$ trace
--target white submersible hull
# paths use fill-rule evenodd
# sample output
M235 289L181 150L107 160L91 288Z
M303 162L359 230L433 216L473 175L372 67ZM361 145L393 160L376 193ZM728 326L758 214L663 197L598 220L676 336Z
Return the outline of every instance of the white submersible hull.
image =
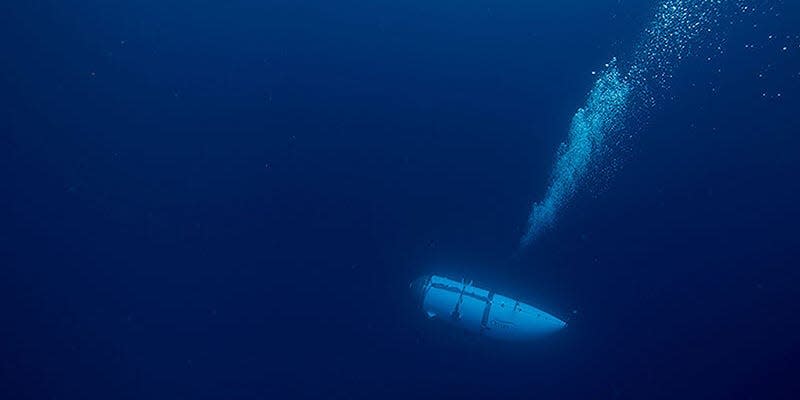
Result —
M419 278L409 284L427 317L433 319L442 319L469 332L504 340L522 340L538 338L560 330L566 326L565 322L537 308L491 291L473 286L472 282L466 283L434 275Z

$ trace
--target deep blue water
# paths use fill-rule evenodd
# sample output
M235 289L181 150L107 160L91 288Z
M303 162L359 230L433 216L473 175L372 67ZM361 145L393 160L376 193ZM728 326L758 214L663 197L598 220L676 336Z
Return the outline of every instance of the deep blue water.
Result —
M0 5L0 316L0 399L517 398L721 398L795 398L800 370L800 209L800 7L792 2L760 1L721 24L719 35L682 61L647 118L627 127L633 137L618 156L619 171L577 192L552 227L525 251L518 250L531 204L545 193L558 147L606 61L631 54L658 1L259 1L198 2L12 1ZM569 328L543 340L510 344L467 335L423 318L408 292L408 281L431 272L479 280L570 320Z

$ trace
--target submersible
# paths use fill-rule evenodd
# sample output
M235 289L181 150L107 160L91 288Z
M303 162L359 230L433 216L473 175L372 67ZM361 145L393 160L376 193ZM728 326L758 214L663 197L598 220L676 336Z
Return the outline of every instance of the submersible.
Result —
M468 283L434 275L420 277L412 282L410 286L416 299L429 319L442 319L469 332L502 340L524 340L542 337L560 330L566 326L565 322L537 308L486 289L475 287L472 281Z

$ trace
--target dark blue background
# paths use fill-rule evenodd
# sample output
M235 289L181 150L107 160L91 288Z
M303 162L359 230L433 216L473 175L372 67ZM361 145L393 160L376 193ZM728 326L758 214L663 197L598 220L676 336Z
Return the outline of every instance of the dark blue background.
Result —
M613 56L630 54L656 3L650 1L572 0L555 3L511 1L154 1L114 2L96 1L6 1L0 8L0 392L3 399L455 398L791 398L798 391L800 198L800 73L797 5L760 6L725 28L724 53L702 49L678 69L667 96L638 132L620 170L603 189L581 191L554 228L522 256L513 257L531 202L542 196L558 144L565 139L569 121L597 77L590 74ZM571 327L550 339L523 344L489 342L425 321L406 292L409 280L431 271L477 279L563 317L571 316Z

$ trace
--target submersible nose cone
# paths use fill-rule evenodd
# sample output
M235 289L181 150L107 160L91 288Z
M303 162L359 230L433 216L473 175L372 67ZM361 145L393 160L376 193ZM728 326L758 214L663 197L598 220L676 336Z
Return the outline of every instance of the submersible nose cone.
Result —
M413 297L418 306L422 306L425 295L426 290L430 280L430 276L422 276L412 281L409 285Z

